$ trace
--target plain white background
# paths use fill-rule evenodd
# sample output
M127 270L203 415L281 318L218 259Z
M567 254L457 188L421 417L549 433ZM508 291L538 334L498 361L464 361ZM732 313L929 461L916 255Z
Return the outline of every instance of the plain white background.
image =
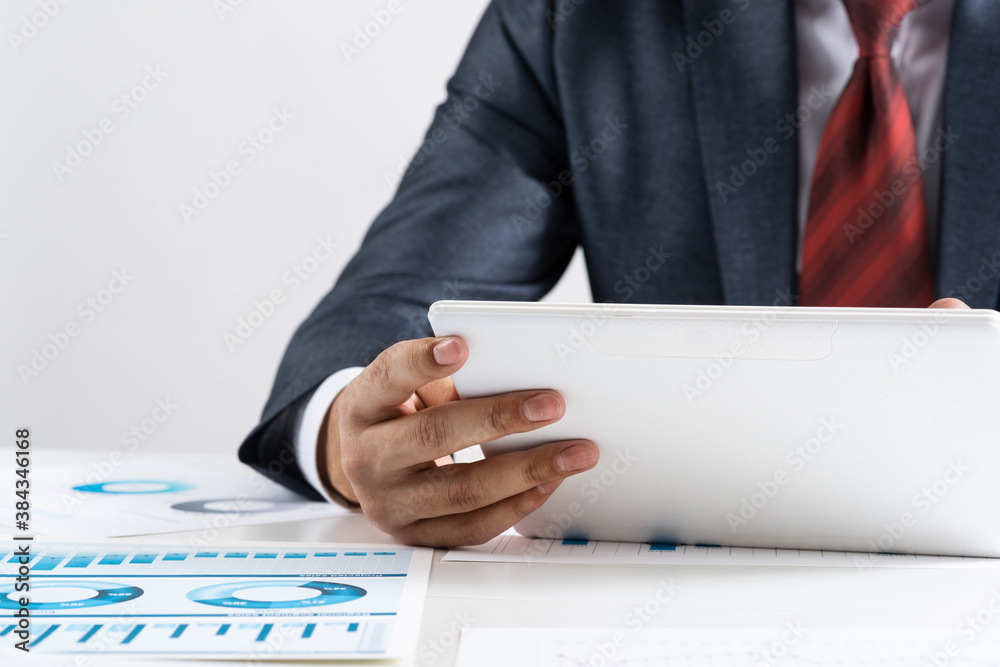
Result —
M376 214L392 198L394 178L416 150L469 37L487 3L483 0L399 0L400 9L349 62L342 49L380 12L384 22L389 1L249 0L5 0L0 20L4 39L0 47L0 211L0 347L3 357L0 397L4 434L24 425L33 430L33 447L112 450L138 446L125 433L137 428L140 450L232 452L257 421L282 352L292 332L334 282ZM590 300L580 256L550 300ZM284 300L257 317L245 341L236 328L277 288ZM318 249L320 238L338 245L331 255ZM305 280L291 278L296 268L313 270ZM238 174L222 175L228 163L238 165Z

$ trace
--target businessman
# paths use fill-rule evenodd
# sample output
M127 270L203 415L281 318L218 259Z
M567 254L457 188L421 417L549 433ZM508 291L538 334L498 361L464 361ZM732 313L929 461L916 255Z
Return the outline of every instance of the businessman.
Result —
M557 393L537 388L489 398L459 400L449 379L470 354L463 340L429 338L426 308L440 298L537 301L557 282L578 244L584 250L592 293L596 302L921 307L997 307L1000 290L1000 148L1000 4L992 0L560 0L495 0L485 12L423 144L390 204L379 216L336 284L291 340L260 424L243 443L240 459L306 496L359 505L378 527L406 542L439 546L484 542L541 505L564 478L595 466L599 453L593 441L556 442L470 464L450 464L448 455L470 445L551 424L566 408Z

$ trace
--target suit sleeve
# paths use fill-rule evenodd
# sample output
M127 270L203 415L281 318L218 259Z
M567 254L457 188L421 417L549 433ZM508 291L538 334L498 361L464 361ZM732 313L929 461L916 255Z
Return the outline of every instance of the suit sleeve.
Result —
M368 365L379 352L399 341L432 335L426 316L429 305L438 299L538 300L556 284L572 256L580 237L570 189L549 186L569 164L553 62L553 43L558 34L548 20L551 0L493 0L477 28L422 145L400 182L395 198L370 226L361 246L333 287L294 335L286 351L261 421L240 447L240 459L289 488L319 500L295 462L289 407L330 375L343 368Z

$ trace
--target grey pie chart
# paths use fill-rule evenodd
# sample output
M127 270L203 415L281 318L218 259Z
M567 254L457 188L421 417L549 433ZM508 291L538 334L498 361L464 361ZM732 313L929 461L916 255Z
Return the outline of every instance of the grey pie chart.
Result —
M261 514L288 511L301 506L301 502L282 500L257 499L250 501L238 498L219 498L194 501L187 501L171 505L172 509L186 512L208 514Z

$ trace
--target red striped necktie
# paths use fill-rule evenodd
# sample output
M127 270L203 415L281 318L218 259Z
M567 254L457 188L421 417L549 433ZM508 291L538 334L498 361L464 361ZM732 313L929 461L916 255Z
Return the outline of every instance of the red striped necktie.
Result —
M823 132L814 170L804 243L800 287L801 306L927 307L933 299L933 292L924 188L918 160L913 123L905 94L890 57L890 49L904 16L920 4L915 0L844 0L859 47L859 56L852 75Z

